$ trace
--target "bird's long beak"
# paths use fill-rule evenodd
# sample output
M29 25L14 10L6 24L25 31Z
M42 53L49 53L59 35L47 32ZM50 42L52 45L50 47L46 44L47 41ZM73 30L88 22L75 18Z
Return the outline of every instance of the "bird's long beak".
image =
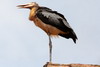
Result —
M27 8L31 9L31 8L39 5L35 2L30 2L32 3L28 3L23 5L19 5L16 7L23 8Z
M19 5L16 7L23 8L29 8L30 6L29 7L26 3L25 5Z

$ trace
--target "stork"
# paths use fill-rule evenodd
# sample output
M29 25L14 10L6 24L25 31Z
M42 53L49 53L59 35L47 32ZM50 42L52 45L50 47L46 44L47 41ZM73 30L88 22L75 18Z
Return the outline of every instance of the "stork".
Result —
M77 37L75 33L67 21L64 16L56 11L53 11L52 9L45 7L39 6L36 2L32 2L27 4L22 5L18 5L19 8L25 8L30 9L29 20L34 22L36 26L40 27L42 30L46 32L49 38L49 53L50 51L49 55L50 59L49 60L51 63L52 59L52 45L51 36L59 36L63 37L67 39L71 38L74 42L75 43L76 43Z

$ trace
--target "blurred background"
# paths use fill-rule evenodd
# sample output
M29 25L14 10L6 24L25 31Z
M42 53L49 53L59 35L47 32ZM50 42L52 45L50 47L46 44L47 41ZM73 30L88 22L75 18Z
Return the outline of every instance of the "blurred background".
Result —
M64 15L72 28L73 28L76 33L78 37L77 44L73 44L75 43L70 39L67 40L67 39L61 37L57 38L52 38L53 46L53 62L56 63L60 63L67 64L72 63L91 64L100 64L100 22L100 0L1 0L0 3L0 67L42 67L48 60L49 62L49 54L48 37L44 31L43 31L39 28L35 26L33 22L28 20L29 12L29 10L27 9L19 9L15 6L22 4L25 4L31 2L36 2L41 6L45 6L52 9L53 10L55 10Z

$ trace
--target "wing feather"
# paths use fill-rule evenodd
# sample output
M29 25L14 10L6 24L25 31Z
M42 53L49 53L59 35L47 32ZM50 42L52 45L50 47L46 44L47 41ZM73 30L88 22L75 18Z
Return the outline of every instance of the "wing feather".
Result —
M40 8L42 9L38 9L36 15L41 21L45 23L53 26L65 32L68 32L66 31L71 30L71 28L69 24L62 14L59 13L55 11L50 10L52 9L46 8Z
M40 20L46 24L50 25L57 28L58 29L64 32L70 32L67 34L57 34L59 35L66 38L72 38L75 43L76 43L77 36L76 35L72 28L71 28L69 24L63 15L57 12L58 11L52 11L51 9L44 7L42 7L38 9L36 15Z

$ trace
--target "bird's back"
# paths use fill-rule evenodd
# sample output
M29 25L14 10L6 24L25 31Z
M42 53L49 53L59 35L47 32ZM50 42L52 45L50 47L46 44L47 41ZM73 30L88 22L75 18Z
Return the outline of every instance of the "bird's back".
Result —
M46 7L39 7L37 10L36 14L36 18L37 16L44 24L49 25L56 28L61 31L65 33L59 33L57 34L68 39L71 38L72 38L75 43L76 43L77 36L76 35L72 28L71 28L69 24L63 15L59 13L56 11L54 11ZM51 30L52 30L52 29L51 28Z

